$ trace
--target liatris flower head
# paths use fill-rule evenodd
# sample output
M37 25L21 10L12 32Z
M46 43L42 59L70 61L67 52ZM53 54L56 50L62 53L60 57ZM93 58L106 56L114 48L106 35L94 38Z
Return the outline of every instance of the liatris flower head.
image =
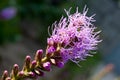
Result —
M54 23L53 25L54 29L52 34L49 39L48 37L48 42L51 42L55 44L51 45L48 46L48 50L52 49L50 48L55 48L51 50L54 51L55 51L56 48L56 52L54 52L54 56L56 54L57 59L58 57L61 58L61 61L66 62L69 60L73 61L73 62L77 63L82 60L83 60L88 56L90 56L89 52L92 50L96 50L97 48L97 44L102 41L99 39L99 35L98 35L100 32L101 31L95 32L96 27L93 24L94 20L95 21L93 17L95 15L89 16L91 17L86 16L88 9L86 9L86 6L83 11L83 13L79 13L78 11L78 7L76 13L72 14L70 14L70 9L69 11L65 10L65 11L67 14L68 18L66 18L62 17L60 21L58 23Z

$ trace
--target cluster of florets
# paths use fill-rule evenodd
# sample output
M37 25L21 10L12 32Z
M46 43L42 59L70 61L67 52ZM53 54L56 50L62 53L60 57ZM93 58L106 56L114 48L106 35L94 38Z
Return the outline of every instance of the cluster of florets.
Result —
M66 18L62 17L60 21L58 22L60 23L54 23L53 25L54 29L52 34L48 40L47 39L48 43L48 53L55 53L53 54L57 53L56 57L61 57L61 60L64 62L68 62L66 61L70 60L76 63L77 63L82 60L83 60L88 56L90 56L89 52L92 50L96 50L97 47L95 46L100 42L102 41L100 39L99 41L99 36L97 35L101 32L99 31L97 32L93 31L97 28L91 23L95 21L93 18L94 15L89 17L87 16L86 15L86 14L88 10L89 9L84 9L83 13L79 13L77 8L77 10L76 13L72 14L70 14L70 10L68 11L65 10L67 14L68 18Z

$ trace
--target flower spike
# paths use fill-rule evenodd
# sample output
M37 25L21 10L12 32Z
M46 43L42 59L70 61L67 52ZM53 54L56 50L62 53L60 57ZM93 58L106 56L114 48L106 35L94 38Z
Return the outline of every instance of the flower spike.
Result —
M51 71L51 67L52 65L56 66L60 68L63 68L65 64L66 63L70 60L77 64L79 66L78 62L85 60L87 56L92 56L91 51L96 50L97 48L98 42L99 44L102 40L99 39L99 33L102 31L96 31L96 28L93 23L95 21L93 17L95 15L89 16L91 17L86 16L88 11L88 8L85 7L82 13L78 12L78 8L77 8L75 13L71 14L70 13L71 8L67 11L66 9L65 11L67 15L67 17L62 17L59 22L55 22L51 27L52 33L48 39L47 37L47 45L44 57L43 54L43 50L41 49L37 50L36 54L35 55L34 60L31 61L31 57L29 56L30 55L26 56L24 63L23 68L20 72L19 67L16 63L13 67L11 74L11 75L9 78L8 72L5 70L1 79L2 80L23 80L27 78L32 78L37 79L39 75L40 76L43 76L45 71ZM50 34L50 26L48 30Z

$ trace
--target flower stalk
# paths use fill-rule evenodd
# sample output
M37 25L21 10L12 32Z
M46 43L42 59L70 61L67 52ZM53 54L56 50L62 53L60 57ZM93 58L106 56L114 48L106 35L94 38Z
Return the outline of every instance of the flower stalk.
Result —
M58 23L54 23L52 27L53 28L54 28L51 35L50 36L47 40L47 46L45 54L45 56L43 56L43 52L44 53L42 49L38 50L37 51L35 55L34 60L32 60L30 56L26 56L24 63L23 68L22 70L19 70L19 66L16 64L14 65L11 73L9 77L8 73L9 72L5 70L3 73L1 80L22 80L26 78L31 78L36 79L40 76L42 76L44 75L44 71L51 71L51 67L52 65L56 66L60 68L63 68L66 62L67 62L70 60L78 64L80 61L85 60L85 59L87 56L91 56L91 54L89 54L90 51L98 49L97 48L97 44L102 41L99 39L99 35L98 35L100 32L101 31L95 32L96 27L92 24L95 20L94 21L93 16L88 17L86 14L88 10L88 9L85 8L83 11L83 13L78 13L78 7L76 13L72 14L70 14L70 10L68 11L65 10L67 14L68 18L64 17L66 18L62 17L61 19Z

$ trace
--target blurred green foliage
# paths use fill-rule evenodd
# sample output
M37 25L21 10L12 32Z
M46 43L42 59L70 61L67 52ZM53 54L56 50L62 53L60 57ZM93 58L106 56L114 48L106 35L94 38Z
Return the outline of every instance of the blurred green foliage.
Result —
M4 20L1 20L0 23L0 44L1 44L7 41L11 41L14 42L17 36L18 34L19 36L19 27L17 25L17 20L15 19L7 21Z

